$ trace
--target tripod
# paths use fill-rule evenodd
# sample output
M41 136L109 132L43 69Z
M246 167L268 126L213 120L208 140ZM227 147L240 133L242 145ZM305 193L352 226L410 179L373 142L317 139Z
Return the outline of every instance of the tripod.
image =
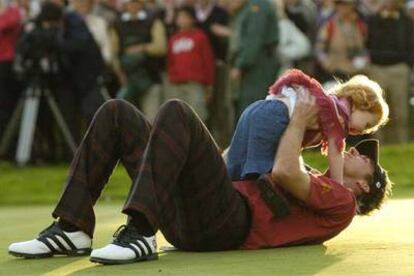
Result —
M77 147L73 137L51 92L50 89L43 86L38 82L33 82L25 91L23 96L20 99L0 142L0 155L5 154L11 144L12 140L18 129L20 121L20 128L15 159L18 165L23 166L29 162L31 157L31 152L37 120L40 102L42 97L44 97L63 136L66 143L72 151L74 153Z

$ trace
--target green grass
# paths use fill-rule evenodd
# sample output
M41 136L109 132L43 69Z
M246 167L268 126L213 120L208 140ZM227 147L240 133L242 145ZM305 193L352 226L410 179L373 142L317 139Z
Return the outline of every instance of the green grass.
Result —
M414 221L414 213L408 211L414 204L414 200L398 199L390 201L380 212L369 217L355 218L351 226L338 236L322 245L284 248L252 251L236 251L205 253L177 252L161 253L159 261L154 261L118 266L103 266L90 263L87 257L68 258L64 257L56 257L51 259L31 260L17 259L7 255L7 247L12 242L30 239L51 222L50 213L52 206L12 207L0 207L0 263L0 275L178 275L182 276L207 275L351 275L413 275ZM112 233L126 220L120 213L121 204L106 203L97 205L97 226L94 239L94 248L102 247L111 241ZM167 245L160 234L158 240L160 245Z
M146 275L321 275L412 275L414 239L414 212L410 212L414 204L414 191L414 144L382 147L380 159L395 183L394 198L387 203L381 211L369 217L357 217L348 229L335 238L319 246L306 246L253 251L236 251L209 253L168 252L161 253L159 261L146 262L121 266L101 266L89 262L87 258L67 258L61 257L39 260L20 260L7 255L7 247L10 243L34 238L39 231L51 223L50 213L60 193L67 174L68 166L64 165L37 167L17 168L7 163L0 163L0 267L0 275L129 275L133 274ZM124 199L131 182L122 167L118 167L115 171L97 207L97 226L94 239L94 248L98 248L108 243L117 227L127 219L120 212L123 204L119 200ZM307 152L304 159L318 169L323 169L327 162L316 152ZM160 234L157 239L162 246L167 244Z
M68 169L68 165L43 166L35 167L17 168L11 164L7 163L0 163L0 205L6 205L51 204L55 203L62 190L66 177ZM389 172L391 178L395 183L394 196L399 197L414 197L414 144L407 145L387 146L381 148L381 163ZM106 202L124 200L132 182L121 165L114 172L110 180L110 185L107 185L101 199L99 200ZM323 170L326 166L326 158L321 157L319 153L314 151L305 152L305 160L316 168Z

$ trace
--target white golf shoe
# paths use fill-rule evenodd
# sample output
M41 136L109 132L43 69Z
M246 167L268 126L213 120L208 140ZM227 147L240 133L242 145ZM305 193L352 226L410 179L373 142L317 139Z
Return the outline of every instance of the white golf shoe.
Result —
M80 256L89 255L91 251L92 240L87 234L82 231L70 232L66 232L61 229L57 222L55 222L40 233L37 239L21 242L11 244L8 249L9 254L17 257L32 258L40 258L51 257L55 255Z
M102 248L93 250L90 256L90 261L103 264L122 264L142 261L147 260L154 260L158 259L157 248L155 236L146 237L138 234L136 229L131 225L122 225L115 233L113 242Z

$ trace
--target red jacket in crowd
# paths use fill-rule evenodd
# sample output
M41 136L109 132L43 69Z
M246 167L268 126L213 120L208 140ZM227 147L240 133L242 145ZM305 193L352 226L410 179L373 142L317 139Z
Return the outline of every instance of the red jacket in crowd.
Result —
M172 36L169 41L168 58L168 75L170 82L175 84L180 83L191 82L191 81L200 83L204 85L211 85L214 83L215 65L215 59L209 40L202 30L194 28L190 30L179 32Z
M0 62L9 61L13 61L15 54L15 49L16 45L19 35L21 27L21 14L19 8L13 5L11 5L2 12L0 12Z

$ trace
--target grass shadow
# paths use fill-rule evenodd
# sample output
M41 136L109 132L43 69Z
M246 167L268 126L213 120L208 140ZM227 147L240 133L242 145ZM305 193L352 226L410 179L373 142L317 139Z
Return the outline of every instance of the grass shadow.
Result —
M314 274L346 258L346 255L337 253L327 252L327 247L322 245L315 246L306 246L248 251L243 250L219 252L210 252L206 253L175 251L161 253L158 261L152 261L123 265L114 266L98 265L86 268L73 273L73 275L89 275L102 274L106 275L139 273L141 275L154 275L160 273L164 273L168 275L253 275L259 273L262 275L268 275L276 273L284 275L310 274Z
M55 271L62 267L66 267L70 265L75 263L79 263L79 261L89 261L84 257L63 257L65 256L49 258L41 259L29 259L15 258L10 255L10 259L5 260L1 262L0 275L44 275L50 272ZM2 273L3 270L6 273Z

